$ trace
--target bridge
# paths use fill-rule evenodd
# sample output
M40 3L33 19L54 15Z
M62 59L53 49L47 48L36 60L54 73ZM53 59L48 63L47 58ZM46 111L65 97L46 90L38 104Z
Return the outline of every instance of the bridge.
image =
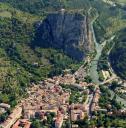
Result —
M102 60L98 59L100 60L90 60L93 61L104 62L108 62L108 60Z

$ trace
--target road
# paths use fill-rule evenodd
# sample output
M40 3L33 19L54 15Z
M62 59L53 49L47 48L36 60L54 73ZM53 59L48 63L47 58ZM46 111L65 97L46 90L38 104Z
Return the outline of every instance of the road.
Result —
M80 80L84 80L84 77L87 75L86 70L83 64L74 74L74 76ZM85 61L86 61L86 60L85 59Z
M113 75L115 76L113 76L109 79L99 84L103 85L109 83L110 83L115 80L118 79L117 76Z
M93 92L92 94L88 94L87 100L86 100L85 104L87 107L87 114L89 118L90 121L91 117L91 106L93 98Z

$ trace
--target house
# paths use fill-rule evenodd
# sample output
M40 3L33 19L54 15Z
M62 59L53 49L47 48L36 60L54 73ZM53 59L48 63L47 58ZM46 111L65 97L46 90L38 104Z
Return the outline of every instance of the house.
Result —
M78 110L71 110L71 119L72 121L83 120L84 118L84 112L82 110L76 109Z
M106 80L111 77L110 76L110 75L109 71L102 70L101 72L105 81Z
M20 119L11 127L14 128L30 128L31 124L31 122L30 122L26 119Z
M22 107L20 106L16 106L14 110L12 112L8 117L7 120L5 120L2 124L1 122L0 127L5 128L10 128L16 121L16 120L20 118L22 114Z
M55 128L61 128L63 123L63 114L59 111L58 110L55 122Z
M0 103L0 108L3 108L7 110L8 109L11 107L9 104L4 103Z

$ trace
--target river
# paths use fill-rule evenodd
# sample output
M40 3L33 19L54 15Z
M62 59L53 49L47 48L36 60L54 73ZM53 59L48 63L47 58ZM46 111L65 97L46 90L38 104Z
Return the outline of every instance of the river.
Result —
M102 43L98 43L96 39L94 30L93 25L93 21L91 24L91 30L93 34L93 38L95 46L96 54L96 55L92 61L91 61L90 65L90 69L89 74L92 79L93 83L98 84L98 86L101 82L99 80L99 75L97 70L98 62L99 59L102 53L102 51L104 47L106 44L106 42L112 41L115 37L115 35L114 35L107 40L103 41Z
M93 83L98 84L100 84L98 71L97 70L98 61L96 60L99 60L100 57L104 46L106 45L106 41L102 42L104 43L99 44L96 39L94 30L93 25L93 21L91 24L91 30L93 34L93 38L95 45L96 52L96 56L94 58L91 62L90 65L90 69L89 74L93 82Z
M102 51L103 49L106 44L107 41L109 41L113 40L115 36L113 36L109 39L104 41L103 43L99 44L96 39L94 30L93 25L93 21L91 25L91 30L93 34L93 39L95 44L96 54L96 55L92 61L91 60L89 74L92 79L93 83L97 84L95 85L100 85L101 82L99 80L99 75L97 69L98 63L97 59L98 61L102 53ZM126 100L122 98L117 95L116 94L116 99L117 101L123 103L126 108ZM116 93L108 88L110 91L112 96L112 98L115 94ZM94 61L95 60L97 61Z

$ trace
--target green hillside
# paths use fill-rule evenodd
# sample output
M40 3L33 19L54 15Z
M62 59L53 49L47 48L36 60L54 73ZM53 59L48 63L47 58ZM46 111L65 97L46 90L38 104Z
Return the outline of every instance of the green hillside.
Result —
M101 0L29 0L31 1L25 0L19 2L19 0L0 0L0 2L8 3L14 7L18 9L22 10L26 12L29 12L33 14L44 16L48 14L49 12L53 12L62 9L60 8L65 8L66 10L73 11L73 12L82 10L82 13L86 14L93 13L96 14L96 11L99 15L99 16L95 23L94 22L95 31L98 42L99 42L109 37L114 34L125 26L126 26L126 15L125 11L117 7L112 7L111 5L107 4ZM94 12L95 9L95 13Z
M111 52L110 57L111 62L112 66L116 73L124 79L126 79L126 35L125 37L126 33L126 29L124 29L119 32L117 37L115 41L116 41L115 45Z
M20 0L0 0L0 2L8 3L14 7L23 11L29 12L32 13L39 15L42 15L43 13L50 12L58 10L62 8L73 9L77 8L82 9L80 8L87 7L88 9L88 5L90 0L78 0L80 1L76 0L29 0L31 1L27 0L22 0L24 1Z
M47 13L56 11L62 9L60 8L64 8L70 11L74 11L83 10L84 13L89 13L89 9L91 13L95 13L94 10L95 9L99 15L98 19L97 20L94 25L97 38L98 42L107 38L123 28L123 26L126 26L125 21L126 23L126 15L125 11L117 7L113 7L110 5L105 3L101 0L33 0L27 1L29 0L24 0L20 2L17 1L19 0L0 0L0 2L8 3L14 7L23 11L29 12L33 14L40 15L46 15Z

